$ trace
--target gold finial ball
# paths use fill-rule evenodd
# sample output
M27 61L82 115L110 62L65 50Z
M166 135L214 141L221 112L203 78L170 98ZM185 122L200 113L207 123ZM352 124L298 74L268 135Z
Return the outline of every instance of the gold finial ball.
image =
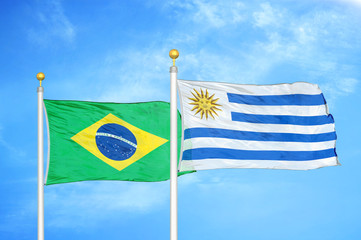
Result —
M39 72L36 76L36 78L40 81L44 80L45 78L45 74L41 72Z
M178 59L179 54L178 50L174 49L173 49L171 50L170 50L169 54L170 58L174 59L174 61L177 57Z

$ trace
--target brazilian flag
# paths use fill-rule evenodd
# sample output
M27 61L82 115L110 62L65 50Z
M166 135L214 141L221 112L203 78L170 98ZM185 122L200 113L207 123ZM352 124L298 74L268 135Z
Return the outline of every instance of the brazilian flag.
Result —
M44 100L48 123L50 145L46 185L91 180L115 180L148 182L168 180L170 176L170 104L165 102L151 102L123 104L119 103L108 103L76 101ZM178 157L181 143L181 124L178 124ZM180 123L180 117L178 113L178 123Z

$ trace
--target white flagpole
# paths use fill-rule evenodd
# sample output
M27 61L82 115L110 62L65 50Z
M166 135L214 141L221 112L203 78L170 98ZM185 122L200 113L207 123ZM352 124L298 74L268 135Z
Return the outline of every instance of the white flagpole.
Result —
M44 152L43 148L44 144L43 127L43 94L44 90L41 84L45 77L44 73L39 72L36 77L40 81L40 85L37 89L38 101L38 240L44 240L44 181Z
M169 55L173 60L173 66L170 67L170 81L171 89L170 94L171 98L170 105L170 116L171 120L170 135L170 143L171 147L170 156L170 240L178 240L178 228L177 195L177 182L178 172L177 149L177 88L177 74L178 70L175 64L175 59L180 55L176 49L172 49L169 53Z

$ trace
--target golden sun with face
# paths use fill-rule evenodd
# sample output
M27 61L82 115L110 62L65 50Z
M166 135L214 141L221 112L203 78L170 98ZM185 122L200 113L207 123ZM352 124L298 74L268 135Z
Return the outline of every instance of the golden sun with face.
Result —
M202 89L200 89L200 93L195 89L193 89L195 93L191 92L194 97L195 98L188 98L194 102L189 103L190 105L194 105L193 109L190 111L194 111L196 110L195 114L196 116L199 112L202 120L204 115L207 120L210 115L214 120L215 118L213 114L218 115L216 111L223 111L216 106L222 106L216 103L219 99L220 98L214 99L213 99L215 94L211 95L210 97L207 88L205 94L204 93Z

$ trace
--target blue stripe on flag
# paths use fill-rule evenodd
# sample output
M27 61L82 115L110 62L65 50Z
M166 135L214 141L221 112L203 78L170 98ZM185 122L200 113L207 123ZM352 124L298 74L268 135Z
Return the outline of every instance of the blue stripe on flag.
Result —
M323 94L313 95L300 94L282 95L270 95L264 96L244 95L231 93L227 93L229 102L242 104L255 105L267 105L271 106L282 105L289 105L308 106L321 105L326 104Z
M313 125L318 125L334 123L334 119L333 119L332 115L310 116L299 116L277 115L266 115L248 114L236 112L231 112L232 121L247 122L253 123L272 124L281 124L304 125L308 126Z
M218 148L197 148L183 151L183 160L190 160L213 159L220 159L243 160L269 160L292 161L307 161L320 159L333 157L337 156L334 148L330 149L315 151L265 151L243 150L234 149Z
M192 138L198 138L202 137L213 138L222 138L242 140L265 141L271 141L294 142L320 142L327 141L336 140L336 132L323 133L317 134L307 134L285 133L275 133L261 132L241 131L224 129L214 128L189 128L184 131L184 140Z

